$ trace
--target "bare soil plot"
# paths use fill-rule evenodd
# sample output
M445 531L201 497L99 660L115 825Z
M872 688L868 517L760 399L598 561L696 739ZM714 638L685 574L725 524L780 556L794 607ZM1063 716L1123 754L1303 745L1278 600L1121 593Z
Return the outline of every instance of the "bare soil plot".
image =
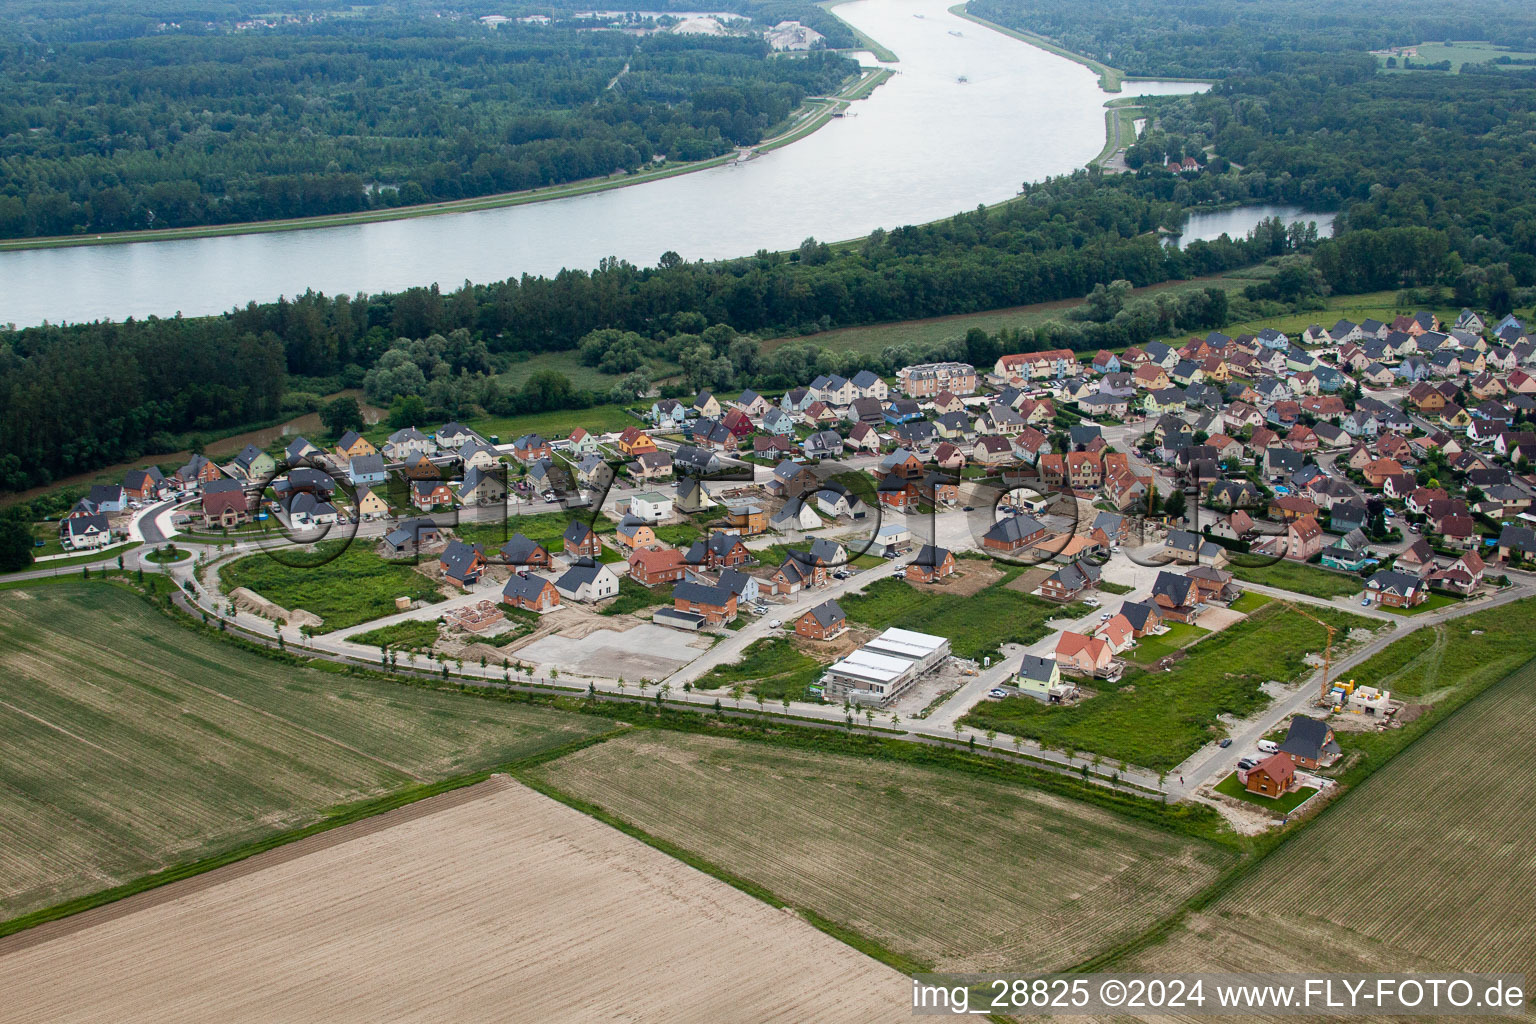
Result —
M74 583L0 594L0 856L0 920L8 918L317 820L327 808L501 763L604 730L601 722L562 712L287 666L179 626L124 589L102 584Z
M805 923L521 785L500 778L251 859L241 865L63 922L43 935L24 933L0 942L8 998L0 1002L0 1021L222 1022L534 1021L871 1022L905 1018L911 985L906 978Z
M710 645L707 637L649 623L640 623L626 630L597 629L575 638L563 632L544 636L516 650L518 659L577 675L612 677L661 679L698 657Z
M1536 665L1527 665L1449 718L1342 799L1163 944L1146 949L1117 971L1247 971L1257 962L1274 971L1317 970L1351 972L1459 970L1487 972L1528 970L1536 958L1536 872L1530 837L1536 826L1536 809L1526 789L1507 774L1509 766L1527 763L1536 753Z
M1227 851L1036 790L924 767L701 736L644 731L579 751L533 770L537 777L775 893L781 900L858 931L912 960L950 970L1030 970L1065 967L1136 933L1213 879L1232 856Z

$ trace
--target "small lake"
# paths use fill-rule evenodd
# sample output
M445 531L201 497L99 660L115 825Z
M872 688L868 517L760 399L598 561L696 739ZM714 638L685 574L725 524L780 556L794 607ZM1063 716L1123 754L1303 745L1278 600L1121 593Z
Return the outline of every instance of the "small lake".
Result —
M1183 234L1169 238L1169 243L1179 247L1195 241L1213 241L1224 234L1233 239L1243 239L1262 221L1277 217L1287 224L1316 222L1319 237L1331 237L1335 214L1330 212L1309 212L1298 206L1277 204L1255 204L1213 211L1191 213L1185 221Z
M859 0L837 7L839 16L901 56L893 77L841 117L801 141L752 159L635 186L523 206L338 227L196 239L0 253L0 323L209 314L314 289L329 294L391 291L436 282L445 289L570 268L590 269L609 256L650 267L669 249L690 260L712 260L794 248L809 235L828 242L864 236L875 228L927 222L1012 198L1024 183L1071 172L1092 160L1104 144L1104 102L1124 96L1193 93L1210 87L1201 82L1128 81L1121 94L1105 94L1088 68L951 14L946 0Z

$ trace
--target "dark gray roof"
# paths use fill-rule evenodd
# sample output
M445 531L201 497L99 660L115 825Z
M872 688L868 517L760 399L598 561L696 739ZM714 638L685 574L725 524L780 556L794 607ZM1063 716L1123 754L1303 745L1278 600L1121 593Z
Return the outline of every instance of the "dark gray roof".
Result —
M1173 601L1176 606L1181 605L1188 599L1193 584L1191 580L1177 573L1166 571L1161 571L1158 576L1151 591L1152 597L1164 596Z
M1009 543L1021 541L1045 528L1030 515L1016 515L1001 520L992 526L984 535L988 538Z
M537 598L547 584L545 579L531 574L526 577L514 574L507 582L503 590L503 597L514 600L533 600Z
M483 555L483 547L477 544L472 546L460 540L451 540L439 557L445 573L454 578L463 579L469 573L476 557Z
M548 552L537 542L519 532L514 534L509 540L500 547L499 551L504 561L512 565L522 565L531 564L537 554L542 553L547 556Z
M810 610L810 614L815 618L818 624L824 628L828 628L837 623L846 620L846 615L835 600L828 600Z
M1022 657L1018 676L1028 680L1044 682L1050 680L1057 663L1052 659L1025 653Z
M932 544L924 544L911 563L919 566L932 567L941 566L950 554L949 549L938 547Z
M730 588L689 581L676 584L672 596L695 603L720 606L726 606L734 595Z
M1136 630L1144 630L1147 626L1150 616L1156 614L1159 619L1161 617L1156 608L1151 602L1125 602L1120 609L1120 614L1124 615Z

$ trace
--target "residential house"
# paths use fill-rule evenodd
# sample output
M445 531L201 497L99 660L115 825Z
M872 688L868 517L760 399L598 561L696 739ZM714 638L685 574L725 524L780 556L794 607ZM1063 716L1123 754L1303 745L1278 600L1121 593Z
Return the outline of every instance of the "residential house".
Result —
M552 559L548 549L520 532L515 534L499 548L499 561L504 564L525 569L549 570L552 566Z
M719 625L734 621L738 616L737 597L728 587L684 580L673 588L674 611L699 616L709 625Z
M505 585L502 592L502 601L515 608L541 613L556 607L560 604L560 593L548 579L530 574L514 574Z
M1411 608L1423 603L1428 596L1428 587L1418 575L1393 569L1377 572L1366 581L1366 589L1376 597L1381 605L1388 607Z
M619 589L619 578L605 565L582 559L568 569L553 585L561 597L570 600L589 603L617 596Z
M794 631L797 635L815 640L831 640L847 631L848 625L846 615L834 600L828 600L804 613L796 620Z
M630 578L643 585L649 587L680 582L686 577L687 565L683 552L671 548L649 547L636 549L629 555Z
M1095 587L1100 579L1100 567L1084 559L1066 564L1057 570L1040 585L1040 596L1046 599L1065 603L1074 599L1084 591Z
M435 441L439 447L452 450L457 450L470 440L480 440L477 434L461 423L455 421L444 424L435 434Z
M160 469L155 465L146 468L131 470L126 473L122 487L128 498L132 501L146 502L155 500L165 485L165 479Z
M504 473L498 469L488 470L476 467L468 470L459 486L459 502L466 506L484 506L498 504L505 501L507 493Z
M349 459L361 455L376 454L378 450L373 444L356 432L350 430L341 435L335 452L342 458Z
M615 538L620 548L627 552L656 543L654 529L648 522L633 515L625 515L618 524L615 531Z
M1368 541L1361 529L1353 528L1322 551L1320 562L1324 567L1351 572L1358 572L1376 561L1368 553Z
M413 427L406 427L395 431L387 437L382 453L395 462L402 461L409 456L422 454L430 455L435 452L436 446L431 439Z
M354 487L372 487L385 483L388 477L383 456L377 452L373 454L354 457L349 460L348 478Z
M77 551L90 550L106 546L111 540L111 531L108 515L99 513L68 517L60 524L60 544L66 551ZM209 522L208 506L205 498L204 509L205 524ZM220 521L209 525L234 525L234 521L227 523ZM243 501L243 492L231 492Z
M1277 799L1289 791L1295 784L1295 767L1289 756L1283 753L1277 753L1260 762L1252 768L1248 770L1242 780L1247 791L1254 794Z
M459 540L452 540L446 545L439 558L440 566L445 579L461 588L466 588L478 582L485 569L483 546L477 544L471 545Z
M1058 639L1053 654L1058 667L1064 670L1092 676L1104 676L1113 674L1114 656L1105 640L1065 630Z
M1342 751L1335 739L1333 731L1326 721L1303 715L1295 715L1289 724L1286 739L1280 744L1279 752L1289 758L1293 764L1303 768L1314 769L1331 766L1341 755Z
M587 524L572 520L567 526L562 539L563 551L569 556L576 558L586 558L595 559L600 557L603 547L601 539Z
M687 560L690 565L702 565L709 569L732 568L750 561L752 556L750 552L745 546L740 535L732 532L724 531L716 531L705 540L696 541L689 549Z
M454 505L454 496L448 485L439 479L432 480L411 480L411 499L413 504L420 509L429 510L440 505L450 506Z
M954 573L956 568L955 558L950 550L926 543L907 567L906 576L909 582L933 583Z
M982 539L982 546L988 550L997 551L1007 554L1016 553L1037 542L1046 535L1046 528L1030 515L1015 515L1000 520L987 530Z
M624 456L635 457L642 453L653 452L657 450L657 446L647 432L637 426L630 426L621 432L617 443L620 451Z
M1164 569L1155 579L1150 600L1156 607L1160 619L1189 623L1193 623L1205 608L1195 580Z

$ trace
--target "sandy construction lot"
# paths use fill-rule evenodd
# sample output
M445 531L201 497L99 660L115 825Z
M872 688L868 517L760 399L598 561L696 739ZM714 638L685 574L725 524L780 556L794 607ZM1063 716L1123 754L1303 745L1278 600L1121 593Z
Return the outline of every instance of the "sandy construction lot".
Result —
M621 676L629 680L664 678L702 654L709 646L709 638L646 622L622 632L608 629L596 630L578 638L555 634L546 636L518 650L518 659L538 664L541 668L556 667L562 672L580 675Z
M809 926L553 800L503 777L123 902L0 941L1 1021L209 1022L554 1021L888 1021L908 1014L909 983L903 976Z

